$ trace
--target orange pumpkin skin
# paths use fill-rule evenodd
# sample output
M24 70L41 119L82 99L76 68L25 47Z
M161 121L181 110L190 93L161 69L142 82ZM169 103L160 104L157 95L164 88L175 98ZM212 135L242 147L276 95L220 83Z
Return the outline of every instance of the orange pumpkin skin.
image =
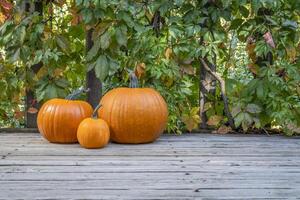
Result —
M105 121L101 119L91 118L85 118L80 124L77 131L77 137L80 144L82 146L86 148L101 148L107 145L109 141L110 136L109 127Z
M110 128L111 140L118 143L131 143L135 144L152 142L158 138L166 127L168 115L168 111L166 102L158 92L151 88L117 88L110 91L103 96L100 103L102 106L98 111L99 116L107 122Z
M45 102L39 111L37 119L38 128L40 133L50 142L55 143L77 143L77 130L78 126L83 119L90 117L93 111L92 107L86 102L77 100L73 100L59 99L55 98Z

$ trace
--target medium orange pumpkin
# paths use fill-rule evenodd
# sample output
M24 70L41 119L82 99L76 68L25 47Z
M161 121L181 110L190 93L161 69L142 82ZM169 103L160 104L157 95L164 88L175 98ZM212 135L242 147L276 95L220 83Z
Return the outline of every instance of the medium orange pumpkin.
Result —
M80 144L82 146L86 148L101 148L107 145L109 141L110 136L109 127L107 123L103 120L98 118L97 115L97 110L99 109L100 105L100 103L94 110L92 118L87 118L82 121L79 126L77 132L77 137Z
M81 93L84 89L81 89L70 95L65 99L60 99L56 98L45 102L39 111L37 119L38 128L40 133L50 142L57 143L77 143L77 130L78 126L82 120L92 115L93 110L91 106L86 102L77 100L73 100L77 94Z
M157 139L166 127L168 115L167 104L161 95L155 90L151 88L137 88L137 77L131 72L131 79L130 88L117 88L110 91L103 96L100 103L102 106L98 112L99 116L107 122L110 128L111 140L118 143L132 143L136 144L141 143L147 143L152 142Z

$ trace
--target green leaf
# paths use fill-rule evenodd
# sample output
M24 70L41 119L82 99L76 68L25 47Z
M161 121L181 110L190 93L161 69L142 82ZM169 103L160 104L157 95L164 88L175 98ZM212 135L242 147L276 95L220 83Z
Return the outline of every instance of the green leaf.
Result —
M67 39L63 36L61 35L57 35L56 38L57 45L64 51L65 51L66 53L69 48L69 43Z
M235 122L235 126L238 127L241 125L242 125L243 131L247 131L249 127L253 122L253 120L250 114L245 112L241 112L241 114L240 112L234 120Z
M122 27L117 27L116 30L116 39L119 45L122 46L126 46L127 42L127 30L126 26L120 26Z
M243 19L238 18L233 20L232 19L231 24L229 29L231 30L235 30L240 26L241 26L244 21Z
M44 29L44 24L37 24L35 29L37 34L39 34L43 33Z
M35 58L34 56L33 64L37 64L38 63L42 60L43 56L43 52L41 50L37 50L35 53Z
M110 34L107 30L100 38L100 43L101 49L105 50L106 49L109 47L111 38L110 35Z
M83 0L76 0L76 4L77 6L81 4L82 4Z
M109 75L112 76L116 73L120 66L119 63L113 60L109 60Z
M261 128L261 123L259 118L253 118L255 128Z
M81 12L81 14L85 23L87 23L87 24L91 22L93 18L93 11L92 13L90 9L83 9Z
M124 20L129 27L133 27L134 25L134 23L131 17L127 12L121 11L120 11L117 16L118 18L119 19Z
M95 68L95 72L97 77L98 78L102 81L104 81L107 76L109 71L108 60L106 56L104 55L100 55L96 62Z
M87 61L91 61L98 53L100 49L101 45L101 42L99 37L94 43L94 44L90 50L88 52L86 58Z
M251 7L254 12L257 13L257 12L260 7L260 0L251 0Z
M45 92L45 96L47 96L44 98L51 99L59 96L58 95L56 88L53 84L49 84L46 88Z
M260 99L263 99L264 97L264 91L263 84L258 84L256 90L257 97Z
M247 18L249 15L249 10L244 6L240 6L239 10L243 17Z
M59 87L63 88L67 88L69 85L68 81L67 80L62 78L63 79L59 79L55 81L55 84Z
M175 0L174 3L176 6L182 6L182 4L186 1L182 0Z
M238 113L239 114L241 111L241 106L238 105L238 106L233 107L231 113L233 117L236 117Z
M236 127L239 127L244 119L244 113L242 112L240 113L234 118L234 122Z
M20 43L23 44L25 39L26 34L26 30L25 26L21 26L20 31Z
M112 22L102 21L104 22L99 23L94 30L92 35L92 39L95 40L100 36L111 26Z
M18 48L13 55L12 60L12 62L17 62L15 61L19 60L20 56L20 48Z
M94 70L94 68L96 64L96 62L92 62L94 63L89 63L87 66L87 71L91 71L93 68Z
M261 109L258 105L254 104L249 104L246 106L246 110L250 113L256 114L261 112Z

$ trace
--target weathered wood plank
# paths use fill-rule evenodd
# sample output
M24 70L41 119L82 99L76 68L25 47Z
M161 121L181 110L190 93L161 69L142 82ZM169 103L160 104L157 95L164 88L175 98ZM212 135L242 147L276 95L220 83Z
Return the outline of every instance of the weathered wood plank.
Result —
M289 138L281 136L235 135L189 134L178 136L164 135L156 143L140 145L124 145L111 143L105 149L89 150L81 148L78 144L66 145L50 144L37 133L0 133L0 199L126 199L277 199L293 199L300 198L300 138Z

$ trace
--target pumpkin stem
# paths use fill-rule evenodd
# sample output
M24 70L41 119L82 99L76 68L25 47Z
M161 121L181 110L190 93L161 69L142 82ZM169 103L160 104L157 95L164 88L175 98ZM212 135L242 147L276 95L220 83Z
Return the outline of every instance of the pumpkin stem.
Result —
M102 105L99 103L96 107L93 112L92 117L93 118L97 119L98 117L98 111L97 113L98 110Z
M89 88L85 89L83 86L75 90L64 99L71 100L73 100L78 98L82 93L86 93L90 91L90 90Z
M134 72L131 72L130 75L130 82L129 87L132 88L138 88L138 79Z

